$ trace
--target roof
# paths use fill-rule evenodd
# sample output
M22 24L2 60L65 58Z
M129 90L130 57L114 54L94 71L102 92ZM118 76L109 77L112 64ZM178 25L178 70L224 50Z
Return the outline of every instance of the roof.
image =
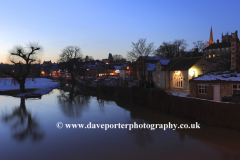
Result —
M160 60L159 60L162 66L163 65L168 65L168 64L171 60L162 59Z
M182 58L178 57L177 58L171 59L167 66L162 69L162 71L165 71L169 69L180 59Z
M206 58L207 61L211 63L216 63L221 60L225 61L224 60L222 57L214 57L212 58Z
M153 71L156 67L156 63L146 63L147 70L149 71Z
M93 69L97 69L99 68L95 65L85 65L85 68Z
M121 67L122 66L114 66L115 69L119 70Z
M211 49L224 48L231 47L231 42L225 42L221 43L215 43L210 45L203 50L207 49Z
M213 71L200 76L194 79L190 80L191 81L235 81L240 82L240 71L232 70L230 71Z
M160 60L168 60L168 58L166 57L160 57L146 56L141 56L145 59L150 60L157 60L155 61Z
M120 70L126 70L128 65L126 64L122 64L124 65L120 66Z
M201 59L204 57L193 57L191 58L183 58L172 67L170 69L171 71L176 70L187 70L189 69L196 63Z

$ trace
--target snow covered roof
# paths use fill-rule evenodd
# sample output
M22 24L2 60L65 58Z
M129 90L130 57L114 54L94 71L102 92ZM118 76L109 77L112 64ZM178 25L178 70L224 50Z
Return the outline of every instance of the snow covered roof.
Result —
M240 82L240 71L212 71L214 72L210 72L196 78L191 80L192 81L236 81Z
M156 63L146 63L147 70L149 71L153 71L156 67Z
M168 65L168 63L172 60L163 59L158 60L160 61L161 65Z
M150 60L168 60L168 58L166 57L159 57L145 56L141 56L145 59Z
M121 67L122 66L114 66L115 69L119 70Z
M98 69L96 65L85 65L85 68L94 69Z

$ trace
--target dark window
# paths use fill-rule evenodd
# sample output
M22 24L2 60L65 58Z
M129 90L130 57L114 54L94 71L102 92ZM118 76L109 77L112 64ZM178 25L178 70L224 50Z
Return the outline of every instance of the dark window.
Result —
M207 94L207 86L205 85L199 85L198 88L198 93L201 94Z

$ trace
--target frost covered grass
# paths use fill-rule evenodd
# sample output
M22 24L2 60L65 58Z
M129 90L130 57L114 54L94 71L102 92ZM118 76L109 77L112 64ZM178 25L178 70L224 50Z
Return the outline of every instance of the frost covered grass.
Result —
M5 93L9 93L6 95L9 95L18 94L13 96L19 97L23 97L28 94L42 94L40 95L46 94L52 90L52 89L56 88L61 85L60 84L59 82L54 82L53 80L45 78L34 78L34 80L31 78L26 79L25 87L26 91L26 92L30 92L32 93L26 93L16 94L20 92L19 91L20 87L18 83L16 85L13 83L11 78L0 78L0 92Z

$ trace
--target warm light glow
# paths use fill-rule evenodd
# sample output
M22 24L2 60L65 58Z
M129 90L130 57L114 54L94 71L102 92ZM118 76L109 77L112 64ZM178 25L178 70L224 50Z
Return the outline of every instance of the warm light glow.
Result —
M105 63L108 64L110 63Z
M213 57L215 57L215 54L213 54Z
M190 79L195 78L197 76L197 72L196 69L191 68L190 70L189 68L189 73Z
M211 58L211 55L209 55L209 58Z
M15 70L11 71L14 72L14 71Z
M175 75L180 75L181 71L175 71Z
M44 75L46 73L43 71L40 73Z
M89 71L89 69L86 70Z
M127 69L129 69L129 66L127 66Z

